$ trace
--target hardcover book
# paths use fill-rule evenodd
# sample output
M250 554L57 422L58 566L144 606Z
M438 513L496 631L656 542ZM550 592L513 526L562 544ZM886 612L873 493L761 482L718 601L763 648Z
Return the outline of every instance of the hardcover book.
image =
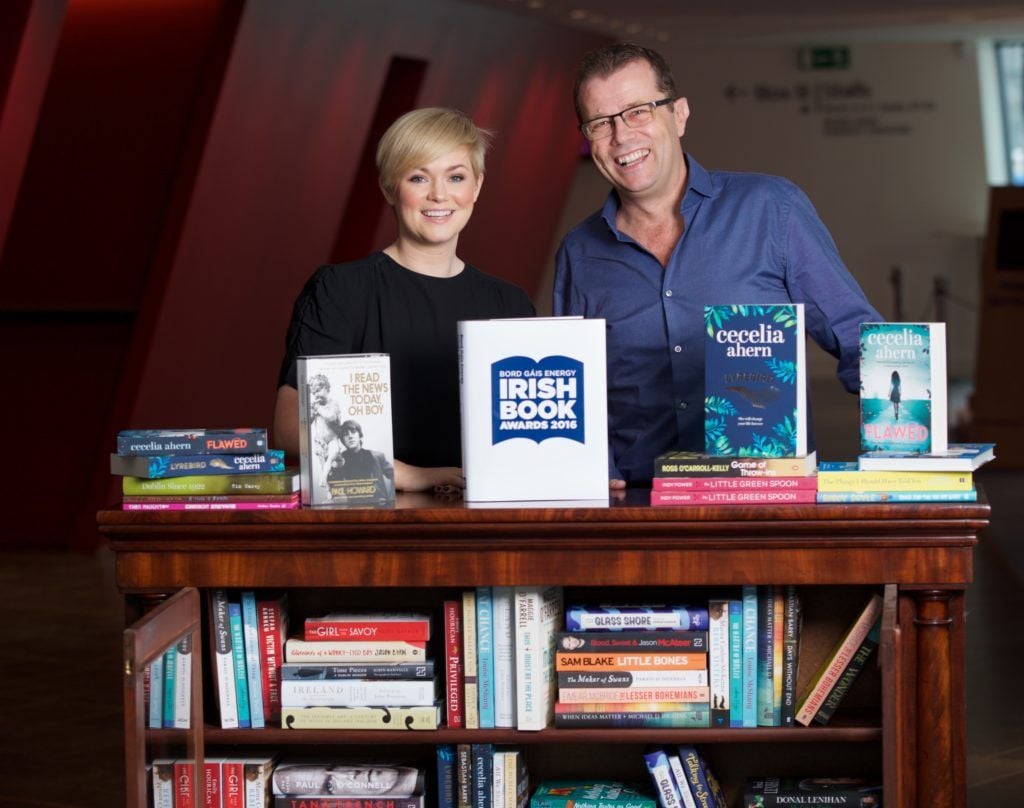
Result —
M856 808L882 805L882 783L853 777L799 778L760 777L748 779L744 793L743 804L769 808L798 804L810 808L820 808L836 806L849 806Z
M394 504L394 469L390 375L390 357L386 354L351 354L299 357L297 362L299 405L300 466L303 504L315 507L386 507Z
M861 672L865 667L869 658L879 643L880 638L881 620L878 618L854 655L849 661L830 692L819 708L813 719L814 723L826 725L842 701Z
M305 618L304 627L304 639L308 641L323 640L382 640L425 641L431 638L431 617L426 614L372 613L332 613L325 615Z
M946 338L944 323L862 323L860 327L860 406L861 444L863 451L941 452L947 448Z
M466 478L466 501L608 500L608 465L605 321L570 317L472 321L459 322L459 345L463 464Z
M559 633L557 639L557 646L559 651L617 651L621 650L672 651L708 651L708 631L674 630L639 630L610 632L600 631L577 631Z
M281 708L281 725L283 729L354 729L377 730L435 730L442 725L440 707L434 706L390 707L325 707Z
M560 586L542 587L517 586L514 591L516 642L516 687L517 730L543 730L551 720L556 695L555 668L555 640L562 617L563 592Z
M392 641L321 640L309 641L296 637L291 637L285 641L285 661L290 662L320 662L363 663L389 661L400 662L422 661L426 659L426 642Z
M284 678L281 683L282 708L326 706L354 707L423 706L433 705L438 699L437 680L391 680L309 679L301 680Z
M425 772L412 764L381 760L322 760L286 759L277 765L272 774L272 790L274 795L329 795L341 798L380 798L417 796L425 793Z
M610 780L597 780L591 781L568 780L564 781L543 781L538 784L530 800L530 808L656 808L655 800L645 788L635 783Z
M147 455L217 453L259 453L267 450L267 430L262 428L241 428L237 429L157 429L121 430L117 437L117 455Z
M651 506L668 506L746 504L757 504L761 505L814 503L816 499L816 491L812 489L793 489L789 490L735 490L687 491L651 490L650 500Z
M554 723L556 728L612 728L616 729L639 728L653 729L684 728L709 728L709 704L705 703L663 703L645 706L658 708L632 712L599 711L587 704L571 705L556 704ZM683 709L672 709L669 705L680 704Z
M153 479L126 476L122 477L122 493L127 496L160 495L183 495L276 494L291 493L299 490L300 479L297 469L286 468L284 472L247 474L200 475Z
M170 454L143 456L126 456L110 454L111 474L152 479L187 476L279 472L285 469L284 450L267 450L256 454Z
M672 451L656 457L654 466L655 482L660 478L740 479L747 478L753 479L805 477L814 475L817 463L816 451L800 457L778 458L734 457L683 451Z
M827 491L870 492L875 491L968 491L974 489L973 474L969 472L929 471L880 471L858 470L855 462L836 462L822 463L818 475L818 491Z
M683 605L662 606L571 606L566 610L566 631L613 631L658 630L697 630L706 631L708 627L708 608Z
M874 451L861 454L858 459L858 468L867 471L946 471L969 472L994 459L994 443L982 444L951 444L942 452L917 453L882 451Z
M802 456L807 454L805 335L803 304L705 306L705 449L708 454L772 457Z

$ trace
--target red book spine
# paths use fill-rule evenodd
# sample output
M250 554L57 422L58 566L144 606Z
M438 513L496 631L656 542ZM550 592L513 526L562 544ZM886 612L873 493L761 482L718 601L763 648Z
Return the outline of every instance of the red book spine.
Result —
M175 808L196 808L194 796L193 769L191 761L180 760L174 762L174 800Z
M281 708L280 685L280 667L282 663L287 619L285 595L275 599L261 600L257 604L262 662L264 713L267 725L280 718Z
M446 720L447 727L460 727L464 726L461 644L461 601L445 600L444 605L445 669Z
M315 618L307 618L304 627L304 640L309 641L324 641L357 640L426 642L430 639L430 620L375 620L371 618L363 620L342 620Z
M760 504L779 504L812 503L816 502L816 491L811 489L748 491L673 491L651 490L651 506L668 505Z
M790 490L817 490L817 476L790 476L785 477L655 477L652 481L652 489L658 491L767 491Z
M221 765L219 761L214 761L208 760L204 762L204 786L203 790L204 796L203 808L222 808L221 791ZM176 801L176 808L178 804Z
M245 808L244 773L244 760L224 760L221 769L221 786L222 808Z

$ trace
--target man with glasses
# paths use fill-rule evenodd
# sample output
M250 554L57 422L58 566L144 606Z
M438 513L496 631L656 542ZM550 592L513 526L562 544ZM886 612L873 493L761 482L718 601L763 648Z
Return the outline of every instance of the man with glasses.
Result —
M670 69L661 54L637 45L621 42L586 55L579 68L573 97L582 134L588 139L594 164L613 187L604 206L567 234L557 253L553 314L603 318L607 321L608 395L611 488L650 481L655 456L671 449L704 451L704 305L804 302L807 332L838 361L837 376L851 393L859 389L859 323L881 319L843 264L832 239L804 192L786 179L759 174L708 171L680 147L690 109L685 98L679 97Z

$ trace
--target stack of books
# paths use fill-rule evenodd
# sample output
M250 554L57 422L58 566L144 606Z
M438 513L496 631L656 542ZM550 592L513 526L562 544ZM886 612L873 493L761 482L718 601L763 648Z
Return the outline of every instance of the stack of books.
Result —
M555 706L555 727L604 727L627 728L709 727L710 723L710 690L708 682L708 610L706 606L573 606L566 610L566 631L558 635L555 665L558 683L558 700Z
M761 808L775 808L779 806L801 805L814 806L849 806L857 808L869 808L882 805L882 782L853 777L818 777L796 778L760 777L748 779L744 790L743 805Z
M285 648L286 663L281 670L282 727L289 729L340 728L357 729L435 729L440 725L439 679L435 674L433 660L428 658L427 649L431 634L431 616L424 614L359 613L336 613L306 619L303 636L288 638Z
M260 428L234 429L178 429L126 430L118 433L116 453L111 455L111 473L122 476L122 509L127 510L166 511L171 510L260 510L293 509L300 507L298 470L285 467L284 451L267 449L267 430Z
M414 763L388 761L368 759L356 761L338 760L334 761L318 760L287 759L276 766L271 777L274 808L424 808L426 801L425 772Z
M644 760L657 793L660 808L728 808L728 803L722 789L703 756L691 745L681 745L677 747L654 748L644 754Z
M856 462L827 462L819 465L817 502L826 503L889 502L973 502L978 499L972 472L994 458L994 444L950 444L946 450L923 453L878 450L863 453Z
M265 806L269 803L271 773L277 758L277 753L262 755L254 751L251 757L230 756L205 758L202 776L197 776L193 761L189 759L163 758L153 759L151 767L151 808L173 808L184 805Z
M650 503L655 506L673 506L723 504L779 504L814 503L817 488L816 453L812 452L801 457L742 457L704 454L692 452L668 452L655 459Z
M499 747L492 743L461 743L457 745L442 744L436 747L437 779L437 797L436 804L438 808L457 808L461 805L477 808L525 808L529 799L529 776L524 749L513 747Z

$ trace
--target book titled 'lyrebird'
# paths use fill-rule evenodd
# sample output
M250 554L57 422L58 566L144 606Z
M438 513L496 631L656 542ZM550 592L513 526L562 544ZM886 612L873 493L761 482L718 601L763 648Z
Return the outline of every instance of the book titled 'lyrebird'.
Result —
M460 321L458 325L463 462L466 479L466 501L496 502L553 500L608 500L608 467L605 320L569 317Z

